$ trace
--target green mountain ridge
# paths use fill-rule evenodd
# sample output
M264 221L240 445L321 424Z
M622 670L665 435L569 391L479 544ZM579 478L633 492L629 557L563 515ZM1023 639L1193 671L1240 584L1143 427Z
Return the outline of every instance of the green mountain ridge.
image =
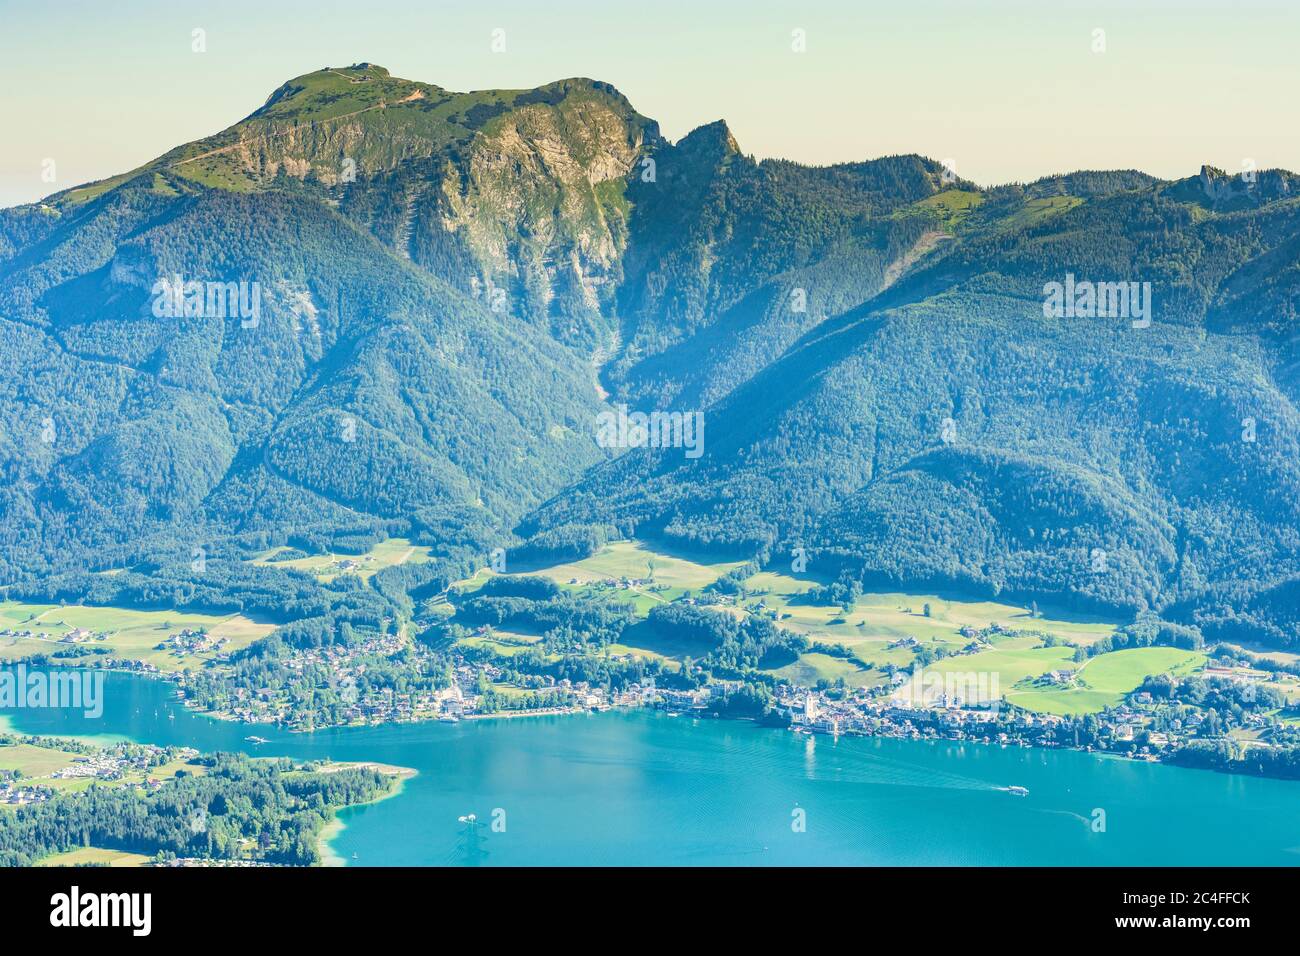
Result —
M528 90L455 93L363 63L290 79L244 121L120 176L0 213L0 320L6 399L0 412L0 582L86 569L183 564L193 547L244 549L402 533L471 564L496 546L531 549L599 525L780 563L798 546L810 550L819 574L862 582L926 583L1170 618L1285 646L1300 642L1294 592L1300 577L1300 381L1295 290L1300 273L1300 181L1281 169L1234 177L1210 167L1172 182L1131 170L1075 172L984 189L917 155L817 167L746 156L722 120L670 143L610 85L580 78ZM596 416L611 405L703 413L706 454L690 461L678 449L611 451L593 441ZM1066 280L1151 283L1151 320L1044 318L1044 284ZM260 318L155 315L157 281L172 276L217 283L259 283Z

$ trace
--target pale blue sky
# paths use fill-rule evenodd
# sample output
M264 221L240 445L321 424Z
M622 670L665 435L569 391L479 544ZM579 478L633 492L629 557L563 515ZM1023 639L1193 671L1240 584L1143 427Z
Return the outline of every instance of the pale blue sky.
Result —
M0 207L133 168L174 146L217 131L251 112L284 80L320 67L370 60L400 75L454 89L531 86L570 75L610 81L674 140L701 123L725 117L745 152L822 164L910 151L954 160L959 174L987 185L1081 168L1135 167L1167 178L1193 174L1204 161L1236 171L1245 161L1300 170L1300 133L1289 105L1300 86L1294 43L1300 35L1300 4L1277 0L1207 3L1202 0L1072 0L777 2L762 0L530 0L348 0L223 0L219 4L169 0L0 0L0 87L4 92L0 146ZM207 31L207 53L191 53L191 30ZM51 185L40 180L43 159L55 159L58 180ZM507 52L491 53L490 33L505 28ZM791 30L806 30L807 52L791 52ZM1093 30L1105 29L1106 52L1092 53Z

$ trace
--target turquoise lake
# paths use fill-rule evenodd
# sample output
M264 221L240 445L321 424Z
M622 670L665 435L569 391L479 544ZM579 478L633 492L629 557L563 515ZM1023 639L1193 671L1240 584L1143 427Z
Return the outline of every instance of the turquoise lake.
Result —
M108 674L102 718L54 709L0 711L15 732L128 738L134 741L303 759L372 760L417 769L396 797L339 813L345 826L331 846L350 865L1295 865L1300 863L1300 783L1189 770L1080 753L941 742L801 735L747 723L630 712L338 729L306 734L212 720L184 709L166 682L122 674ZM458 817L473 812L482 824L471 842ZM1105 811L1105 832L1094 832L1092 822L1095 809ZM997 789L1011 784L1029 788L1026 798ZM269 738L262 746L245 741L249 734Z

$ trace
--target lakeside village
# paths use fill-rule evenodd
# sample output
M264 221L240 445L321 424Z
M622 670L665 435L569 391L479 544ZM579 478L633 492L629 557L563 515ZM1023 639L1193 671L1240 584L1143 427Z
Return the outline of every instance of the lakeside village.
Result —
M673 717L748 717L801 734L882 736L915 739L943 739L1015 746L1061 747L1113 753L1154 762L1168 759L1191 742L1214 738L1229 740L1238 757L1249 747L1268 748L1280 725L1260 709L1230 706L1232 694L1254 702L1256 690L1277 681L1280 675L1256 669L1244 661L1218 661L1192 676L1176 679L1173 688L1194 679L1213 690L1209 706L1196 706L1177 694L1139 688L1117 705L1097 713L1075 716L1033 712L1010 704L997 694L996 674L948 674L935 683L935 674L893 670L884 685L869 687L775 685L763 715L736 709L732 700L745 682L719 680L689 691L660 686L649 680L615 689L567 679L553 682L540 675L507 673L499 665L454 654L446 668L447 686L398 693L390 687L369 687L366 676L375 661L403 651L421 656L430 653L401 635L372 636L350 647L331 646L299 651L282 662L291 674L317 669L333 675L330 684L339 701L331 723L358 725L571 714L630 708L657 709ZM210 716L251 724L273 724L297 732L318 728L317 712L297 707L284 688L235 688L224 706L206 709ZM195 707L190 690L198 676L188 671L159 673L154 666L132 661L112 661L123 669L154 674L177 682L179 698ZM1061 690L1075 685L1075 672L1063 668L1036 679L1036 689ZM1294 729L1281 729L1288 745L1300 736Z
M1300 726L1253 702L1274 695L1281 673L1257 669L1247 661L1218 659L1196 674L1148 689L1149 682L1101 712L1072 717L1035 712L1011 705L997 693L996 674L947 675L946 687L926 689L920 673L890 668L881 683L870 687L774 685L757 713L740 680L715 680L691 690L657 686L652 679L613 687L508 670L509 659L484 660L482 655L436 654L403 633L369 634L355 643L297 650L278 661L287 676L267 687L245 681L212 681L224 668L162 670L150 662L106 656L107 647L95 647L95 667L145 674L173 681L183 703L217 718L306 732L326 726L569 714L621 708L654 708L676 716L748 717L801 734L858 735L960 740L1005 745L1063 747L1104 751L1151 761L1168 760L1192 742L1218 741L1238 760L1248 751L1258 754L1278 744L1295 749L1300 742ZM180 658L206 651L209 666L229 663L223 639L214 639L201 630L182 630L156 647ZM86 653L105 636L78 629L56 637L69 657ZM1078 683L1074 671L1064 667L1035 679L1033 690L1067 691ZM403 668L425 676L395 691L388 661L403 654ZM327 703L300 688L319 687L321 674L328 677ZM975 685L953 687L953 676L984 680ZM1194 695L1178 688L1192 679L1202 686ZM609 659L632 660L628 653Z

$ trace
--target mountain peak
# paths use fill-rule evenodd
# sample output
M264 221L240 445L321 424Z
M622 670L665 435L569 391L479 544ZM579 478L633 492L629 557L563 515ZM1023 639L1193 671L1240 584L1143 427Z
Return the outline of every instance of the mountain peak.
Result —
M697 127L679 141L678 147L691 153L711 154L720 159L730 155L740 155L740 149L736 140L725 120L719 120Z
M410 97L416 99L441 90L436 86L393 77L386 68L365 61L345 67L324 67L319 70L293 78L275 90L263 105L247 119L300 117L306 119L326 118L348 112L348 108L359 109L384 105Z

